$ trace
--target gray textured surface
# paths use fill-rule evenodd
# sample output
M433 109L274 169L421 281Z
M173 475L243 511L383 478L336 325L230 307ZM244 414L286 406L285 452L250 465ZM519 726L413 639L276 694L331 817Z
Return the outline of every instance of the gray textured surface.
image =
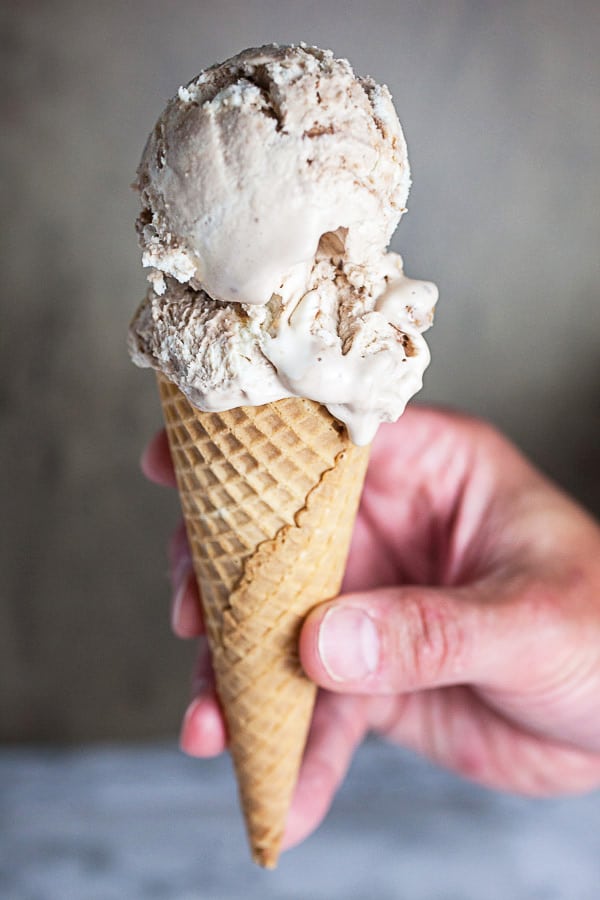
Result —
M0 753L0 785L3 799L0 826L0 893L11 900L232 900L339 900L597 900L600 881L600 792L577 799L531 800L494 794L461 781L389 746L373 742L363 746L326 822L304 845L284 855L276 873L263 873L249 862L227 759L202 762L186 759L170 747L94 748L77 752L16 751Z
M489 416L512 435L540 464L597 511L600 507L597 459L599 438L600 212L597 177L600 142L600 4L594 0L525 0L521 2L337 0L215 2L151 0L95 2L10 0L0 7L2 94L1 162L3 173L2 306L0 407L3 468L3 530L0 598L0 735L11 739L162 734L177 727L191 653L169 636L163 538L176 515L176 499L144 484L136 472L139 449L160 421L152 377L131 367L125 353L125 328L144 287L133 228L137 202L128 188L147 133L169 94L201 68L248 45L274 40L308 40L330 47L392 88L408 139L415 180L408 213L394 243L404 254L408 273L438 280L442 297L431 341L434 357L423 399L446 402Z

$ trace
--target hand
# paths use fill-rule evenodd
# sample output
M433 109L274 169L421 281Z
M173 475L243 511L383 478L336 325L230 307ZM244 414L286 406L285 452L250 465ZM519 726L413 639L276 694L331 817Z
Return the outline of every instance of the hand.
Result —
M600 529L580 508L527 463L512 445L484 423L447 412L410 408L396 424L381 427L373 447L341 597L317 607L306 620L299 643L302 662L307 673L321 688L286 833L288 847L310 834L325 815L356 747L370 729L482 784L519 793L545 795L584 791L600 785ZM201 643L195 699L185 715L181 742L185 752L202 757L222 751L227 739L212 684L206 645ZM176 589L172 623L177 634L188 637L201 632L199 604L182 529L171 546ZM142 465L149 478L164 484L175 484L163 432L149 446Z

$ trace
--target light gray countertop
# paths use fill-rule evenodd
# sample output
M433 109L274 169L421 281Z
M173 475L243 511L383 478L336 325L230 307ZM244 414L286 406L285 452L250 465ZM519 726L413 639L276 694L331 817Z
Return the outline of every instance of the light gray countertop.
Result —
M263 872L249 862L229 761L226 757L208 761L186 759L172 744L121 746L109 745L70 750L7 748L0 751L0 896L9 900L172 900L277 898L283 900L507 900L597 900L600 895L600 792L577 798L533 800L492 793L461 781L400 750L371 740L361 750L325 824L303 846L285 854L276 872Z

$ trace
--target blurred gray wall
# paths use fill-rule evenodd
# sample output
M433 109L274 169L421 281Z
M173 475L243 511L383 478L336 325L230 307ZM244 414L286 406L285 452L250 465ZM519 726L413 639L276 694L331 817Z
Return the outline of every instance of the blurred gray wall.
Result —
M0 394L3 498L0 628L0 737L7 739L134 737L173 732L185 705L193 648L170 637L164 541L178 514L175 496L145 483L137 471L140 449L161 422L152 376L129 365L125 347L125 329L144 288L133 226L137 202L129 187L146 136L168 96L200 69L252 44L306 40L330 48L391 87L408 138L414 181L409 210L394 239L410 274L435 279L442 290L437 322L429 337L434 356L422 400L446 403L489 417L518 442L543 468L596 512L600 511L599 457L600 217L600 4L595 0L455 0L282 2L278 0L131 0L127 2L5 2L1 8L2 121L1 364Z

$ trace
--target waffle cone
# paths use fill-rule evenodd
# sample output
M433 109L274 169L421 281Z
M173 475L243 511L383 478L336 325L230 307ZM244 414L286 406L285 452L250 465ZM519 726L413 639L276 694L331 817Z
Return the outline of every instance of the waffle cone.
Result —
M159 374L159 391L212 654L218 695L227 721L230 746L253 858L264 867L275 866L311 718L316 689L300 669L297 646L302 621L313 606L336 595L340 587L369 452L352 444L345 430L319 403L301 399L287 399L257 407L243 407L220 413L202 412L192 407L177 387Z

